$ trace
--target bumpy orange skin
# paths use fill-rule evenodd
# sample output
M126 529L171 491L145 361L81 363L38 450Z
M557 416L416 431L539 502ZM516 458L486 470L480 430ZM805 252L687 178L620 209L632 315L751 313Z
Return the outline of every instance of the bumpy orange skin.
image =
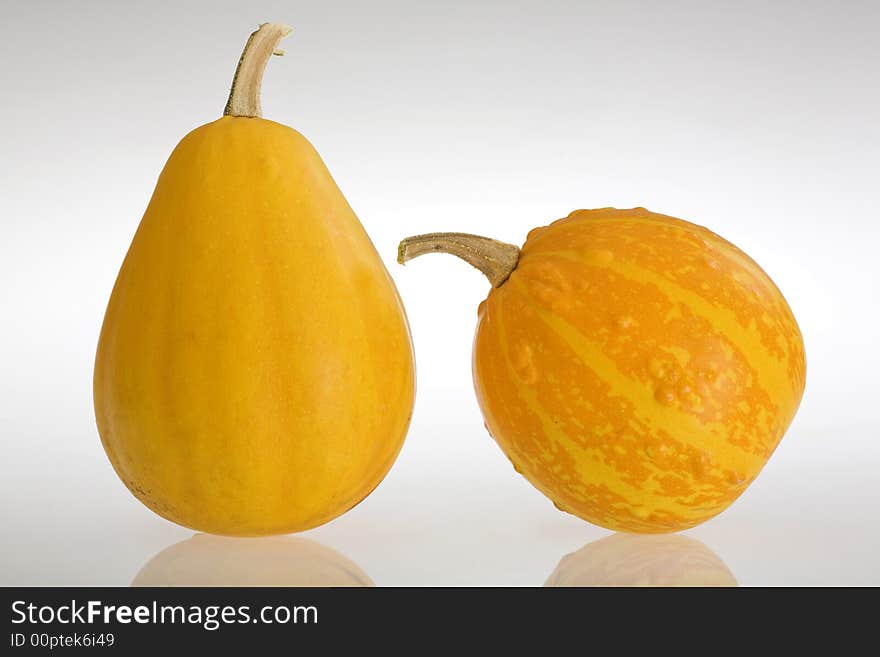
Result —
M805 357L801 333L786 300L765 272L742 251L703 227L639 208L580 211L530 233L515 272L480 305L473 366L475 385L488 430L521 473L561 509L613 530L638 533L672 532L695 526L726 509L759 474L795 415L805 386Z

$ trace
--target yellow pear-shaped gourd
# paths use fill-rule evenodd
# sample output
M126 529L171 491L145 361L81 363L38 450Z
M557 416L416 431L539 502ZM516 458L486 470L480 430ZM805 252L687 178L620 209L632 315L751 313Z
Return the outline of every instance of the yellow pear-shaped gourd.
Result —
M122 266L106 312L95 363L94 396L97 425L108 457L123 482L146 506L167 519L204 532L233 535L264 535L304 530L332 520L364 499L387 474L405 438L414 401L414 365L409 329L396 288L370 240L312 145L294 129L260 118L259 89L264 66L290 28L267 23L251 36L240 61L224 116L189 133L169 158Z

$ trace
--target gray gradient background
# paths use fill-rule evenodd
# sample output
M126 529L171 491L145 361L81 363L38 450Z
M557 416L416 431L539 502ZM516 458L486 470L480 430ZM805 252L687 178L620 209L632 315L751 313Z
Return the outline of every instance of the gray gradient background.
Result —
M528 230L581 207L643 206L709 226L751 254L783 289L804 331L808 358L808 387L798 417L760 478L729 511L686 534L702 541L724 561L742 584L880 584L880 425L878 414L878 185L880 174L880 3L874 2L260 2L3 2L0 14L3 101L0 105L0 532L0 584L127 584L152 555L192 534L141 507L116 478L101 449L91 410L91 369L100 322L119 266L168 154L185 132L220 115L240 48L255 25L269 19L293 24L286 57L271 61L264 83L264 115L299 129L316 145L392 271L408 310L418 360L418 396L411 432L396 465L374 494L347 515L305 536L348 555L378 584L542 584L562 556L609 533L558 511L517 474L483 429L470 379L470 352L477 305L489 288L478 272L449 258L426 258L403 268L394 263L396 244L405 235L436 230L466 230L521 244Z

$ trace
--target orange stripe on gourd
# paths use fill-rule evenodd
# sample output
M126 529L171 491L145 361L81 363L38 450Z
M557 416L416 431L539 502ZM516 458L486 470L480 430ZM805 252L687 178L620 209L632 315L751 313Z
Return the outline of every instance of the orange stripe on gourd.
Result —
M610 264L625 262L634 264L695 294L709 304L725 308L745 327L753 321L766 350L779 357L788 356L794 366L790 373L803 384L804 371L796 367L803 363L802 340L798 327L783 297L773 282L757 264L737 247L705 228L663 215L656 215L641 208L622 214L618 211L601 210L576 212L553 224L552 242L542 238L543 228L523 246L523 255L546 255L564 245L564 251L579 252L601 259L614 250L615 256ZM625 257L620 256L621 246L625 251ZM784 337L784 344L780 345L779 337ZM674 242L676 249L668 248ZM667 248L657 248L661 243Z
M517 330L523 324L505 325L505 313L522 317L525 300L509 293L495 305L490 297L487 313L495 313L494 321L481 321L477 348L487 355L499 350L506 357L508 381L514 381L518 403L510 404L491 373L481 386L482 368L476 371L478 395L486 416L495 420L496 428L489 423L490 431L524 474L563 509L605 525L592 508L598 490L617 495L616 512L633 516L629 522L641 525L648 516L656 523L662 513L679 520L686 520L698 505L700 517L722 510L746 485L730 487L733 472L714 467L704 449L680 439L668 429L639 417L638 403L625 394L617 394L607 377L597 374L556 329L531 323L527 332ZM536 355L550 351L556 355L550 380L523 356L531 350ZM646 494L661 495L648 506L639 502ZM566 380L576 380L579 387L575 392L563 385ZM755 460L745 453L741 457L746 464ZM494 326L484 337L483 324ZM512 415L508 410L511 406L519 411Z
M612 361L622 375L643 383L647 393L662 406L664 415L671 409L681 409L708 424L725 424L737 417L746 425L774 432L765 419L776 414L776 406L764 389L788 391L778 378L761 386L762 372L775 372L774 368L755 368L752 364L760 346L736 325L723 321L723 310L713 314L709 309L700 307L699 299L671 294L653 282L643 283L620 273L625 267L614 268L610 262L598 267L563 261L555 256L539 261L540 277L551 267L556 275L584 282L584 287L577 294L561 293L533 275L527 257L509 281L521 286L537 304L546 309L548 320L577 333L592 343L590 362ZM762 438L750 449L764 455L769 447ZM747 404L750 413L739 408L741 403Z

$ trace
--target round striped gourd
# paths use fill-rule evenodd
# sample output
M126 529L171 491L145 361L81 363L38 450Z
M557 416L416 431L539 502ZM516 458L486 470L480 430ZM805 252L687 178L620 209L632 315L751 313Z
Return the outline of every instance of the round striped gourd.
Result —
M613 530L640 533L674 532L699 524L727 508L759 474L795 415L805 385L805 357L801 334L788 304L766 273L742 251L704 227L638 208L583 210L530 233L522 249L483 238L452 233L411 237L401 243L400 262L430 251L444 251L462 257L486 273L494 287L480 307L473 356L474 383L487 428L520 473L564 511Z

